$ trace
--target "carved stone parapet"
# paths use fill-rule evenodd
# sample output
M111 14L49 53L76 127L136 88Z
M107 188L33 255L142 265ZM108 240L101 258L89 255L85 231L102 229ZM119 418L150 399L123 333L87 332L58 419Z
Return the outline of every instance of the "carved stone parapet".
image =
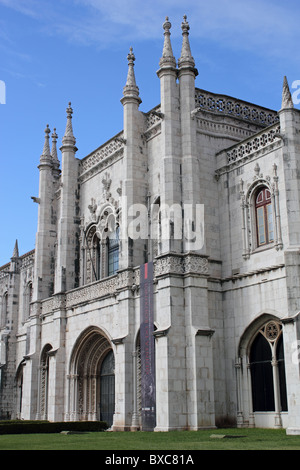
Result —
M201 255L188 253L184 255L176 255L174 254L162 256L156 259L154 267L154 273L156 278L161 276L173 274L174 275L185 275L189 274L204 275L208 275L208 258Z
M184 259L184 271L185 273L189 273L207 275L209 274L208 265L208 261L207 257L205 257L195 254L187 254Z
M66 293L66 308L68 309L80 304L96 300L116 293L117 289L117 275L116 275L100 281L98 281L93 283Z
M116 288L118 290L126 289L127 288L131 288L134 283L134 273L132 269L125 269L127 270L119 271L117 275Z
M58 293L60 294L55 294L53 297L53 304L52 306L53 310L64 310L66 306L66 295L63 293Z
M31 318L38 317L40 316L42 309L42 305L41 301L31 302L30 316Z
M182 256L178 255L164 255L164 256L157 258L154 265L154 273L155 277L158 277L171 274L180 275L184 274L184 270L182 260Z
M53 297L46 299L42 301L41 306L41 316L44 316L48 314L52 313L53 309Z

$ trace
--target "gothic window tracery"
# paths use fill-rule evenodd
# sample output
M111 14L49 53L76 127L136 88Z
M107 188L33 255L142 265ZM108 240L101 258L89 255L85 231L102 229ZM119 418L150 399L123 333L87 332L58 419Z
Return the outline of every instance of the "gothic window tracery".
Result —
M106 277L116 274L119 268L119 263L120 227L119 223L120 213L109 203L103 206L97 217L94 217L93 223L89 225L84 231L83 241L84 241L82 257L84 273L83 276L83 283L88 284L95 281L100 280Z
M259 331L254 339L250 349L250 365L252 388L252 394L253 412L287 411L287 404L285 372L282 327L280 323L276 321L268 321Z

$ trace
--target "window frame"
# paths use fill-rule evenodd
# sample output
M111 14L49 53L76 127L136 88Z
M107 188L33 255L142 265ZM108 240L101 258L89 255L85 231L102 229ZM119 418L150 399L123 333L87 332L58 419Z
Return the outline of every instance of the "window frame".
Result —
M256 240L257 248L265 247L274 243L274 222L273 218L274 210L270 188L263 186L258 188L254 195L255 215ZM260 240L261 232L259 227L263 227L264 235L264 240L262 243ZM259 212L262 214L262 226L258 220L260 219ZM258 201L259 195L262 195L262 200ZM268 212L271 207L271 213Z
M116 274L119 268L119 231L120 229L118 224L115 230L115 231L110 233L107 237L107 273L108 277ZM113 246L110 246L111 242L111 240L114 241L114 242ZM117 235L114 237L115 233ZM112 270L111 268L112 265Z

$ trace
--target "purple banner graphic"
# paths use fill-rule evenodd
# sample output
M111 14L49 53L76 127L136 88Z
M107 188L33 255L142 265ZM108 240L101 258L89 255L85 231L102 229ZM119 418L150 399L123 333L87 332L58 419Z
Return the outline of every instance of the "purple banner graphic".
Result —
M156 425L155 386L155 340L153 335L154 327L153 300L153 262L144 264L140 268L140 332L141 354L141 388L142 410L142 431L153 431Z

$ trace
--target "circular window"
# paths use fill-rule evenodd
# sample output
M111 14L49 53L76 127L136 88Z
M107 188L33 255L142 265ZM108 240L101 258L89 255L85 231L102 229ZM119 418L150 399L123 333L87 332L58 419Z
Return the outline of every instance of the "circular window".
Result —
M270 341L275 341L277 338L280 332L280 327L278 323L273 321L271 321L265 325L265 337Z

